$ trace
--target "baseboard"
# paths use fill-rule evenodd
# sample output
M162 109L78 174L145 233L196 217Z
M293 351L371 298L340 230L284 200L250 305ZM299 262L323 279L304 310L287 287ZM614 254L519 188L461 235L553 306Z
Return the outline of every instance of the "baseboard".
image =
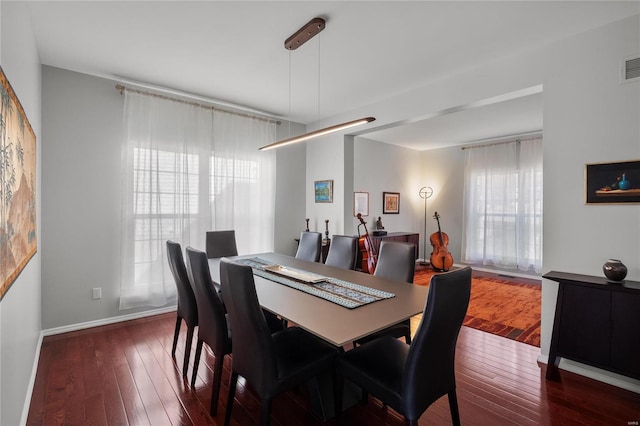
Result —
M23 408L20 425L26 425L34 386L39 362L39 357L41 350L43 338L43 334L41 332L37 343L35 353L34 360L25 398L25 402Z
M511 277L521 278L540 281L541 283L542 279L541 276L534 275L517 272L509 270L495 269L487 267L479 267L471 265L454 263L453 266L460 268L467 266L471 266L473 270ZM420 258L416 260L416 264L423 265L428 265L430 261Z
M25 398L25 402L23 408L21 420L21 425L26 425L38 367L42 344L44 337L101 326L137 319L143 318L165 313L171 312L176 310L176 306L168 307L108 318L65 326L53 328L41 331L36 347L34 360Z
M593 367L591 367L569 360L561 358L558 368L573 373L614 386L640 394L640 380L637 380ZM541 355L537 358L539 363L548 364L548 355Z
M92 321L64 326L48 329L42 331L42 336L48 336L60 334L68 332L75 331L106 325L142 318L156 315L171 312L176 310L176 306L169 307L145 311L136 313L113 317Z

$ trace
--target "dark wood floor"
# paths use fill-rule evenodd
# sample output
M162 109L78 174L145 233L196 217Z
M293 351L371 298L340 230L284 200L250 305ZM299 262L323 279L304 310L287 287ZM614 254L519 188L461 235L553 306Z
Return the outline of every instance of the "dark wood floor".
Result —
M213 358L211 354L203 355L195 389L190 389L179 373L183 353L179 352L177 364L170 355L175 314L164 314L158 316L44 338L28 419L28 425L84 424L99 425L193 425L222 424L229 376L230 358L226 358L218 415L213 420L208 413ZM462 425L568 425L572 424L603 425L631 425L640 420L640 395L565 372L561 375L561 382L549 382L544 379L545 368L537 365L538 348L463 327L457 349L457 384ZM272 425L310 425L335 424L332 420L324 423L311 414L309 400L305 389L280 395L274 402ZM404 420L392 410L383 408L377 400L371 399L367 406L355 405L345 413L342 424L361 425L402 425ZM256 397L241 380L238 385L232 425L255 425L259 416L259 407ZM451 424L447 398L441 398L424 413L420 420L420 425ZM184 327L178 347L184 349Z

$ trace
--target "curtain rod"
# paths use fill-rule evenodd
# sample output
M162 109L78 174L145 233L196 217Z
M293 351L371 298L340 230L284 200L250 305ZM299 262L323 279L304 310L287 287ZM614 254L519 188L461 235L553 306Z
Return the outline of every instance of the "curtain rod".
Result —
M526 138L531 136L542 135L542 130L539 130L531 132L510 135L494 138L483 139L470 142L471 146L462 146L461 149L463 150L484 147L497 145L509 143L514 142L520 142L523 140L520 138Z
M259 116L230 110L200 103L193 101L189 101L160 94L127 87L121 84L116 84L114 88L122 94L126 91L130 92L172 101L210 110L219 111L242 117L264 121L278 125L280 125L281 121Z

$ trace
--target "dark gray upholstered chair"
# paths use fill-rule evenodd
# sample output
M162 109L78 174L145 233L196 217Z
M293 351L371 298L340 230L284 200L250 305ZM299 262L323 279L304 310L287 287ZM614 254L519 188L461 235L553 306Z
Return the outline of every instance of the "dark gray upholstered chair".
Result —
M365 344L343 354L338 360L336 367L338 374L338 391L335 396L336 412L339 417L342 405L342 379L346 378L401 414L404 415L409 425L417 425L419 418L429 406L443 395L448 395L453 425L459 425L460 421L456 393L455 370L455 352L458 335L467 311L471 288L471 268L465 268L433 276L430 283L428 296L421 321L411 346L389 336Z
M332 239L331 243L325 264L343 269L355 270L358 246L358 238L356 237L339 235L334 235Z
M232 352L231 332L228 326L225 309L221 299L212 282L206 253L187 246L186 252L191 275L193 281L198 307L199 324L198 331L198 338L192 374L191 387L195 387L200 357L204 342L209 346L215 357L213 371L212 392L210 408L211 417L216 415L220 388L224 356Z
M301 234L297 251L295 257L299 259L315 262L319 262L320 260L322 240L322 234L318 232L309 232L303 231Z
M290 327L276 333L271 334L258 300L252 271L249 266L232 263L227 259L221 259L221 275L222 293L229 315L234 337L234 352L232 358L232 370L224 424L229 426L238 376L244 377L261 399L261 425L268 425L270 421L272 399L277 395L299 385L320 374L333 371L334 363L338 349L297 327Z
M397 281L402 281L413 284L415 269L415 245L410 243L391 241L382 241L379 251L374 276L380 277ZM411 344L411 337L410 320L408 319L400 323L387 328L357 341L356 344L361 344L383 336L390 335L395 338L404 337L407 344Z
M233 256L237 256L238 254L234 230L225 230L221 231L210 231L206 232L206 253L208 258L219 258Z
M183 376L187 375L188 366L194 331L198 323L198 313L195 295L188 276L180 244L169 240L166 243L168 262L176 284L178 297L177 306L177 315L171 355L175 358L175 354L182 320L184 320L187 326L187 333L182 371Z
M378 254L376 268L374 274L376 276L402 282L413 283L415 270L415 245L411 243L400 242L396 241L382 241Z

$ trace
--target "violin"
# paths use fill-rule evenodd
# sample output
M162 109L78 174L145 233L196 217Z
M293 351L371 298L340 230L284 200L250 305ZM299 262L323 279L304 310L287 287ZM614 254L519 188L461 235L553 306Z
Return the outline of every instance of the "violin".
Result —
M437 271L441 271L445 272L449 270L454 263L453 258L447 248L449 240L448 235L441 231L439 220L440 217L436 211L434 215L438 225L438 231L431 234L430 239L431 245L433 246L433 250L430 256L430 263L433 269Z
M362 256L362 260L361 267L363 271L368 273L373 274L375 270L377 261L377 255L374 247L369 235L366 227L366 223L362 216L359 212L356 217L360 220L360 224L364 226L365 234L359 238L359 248L361 252Z

